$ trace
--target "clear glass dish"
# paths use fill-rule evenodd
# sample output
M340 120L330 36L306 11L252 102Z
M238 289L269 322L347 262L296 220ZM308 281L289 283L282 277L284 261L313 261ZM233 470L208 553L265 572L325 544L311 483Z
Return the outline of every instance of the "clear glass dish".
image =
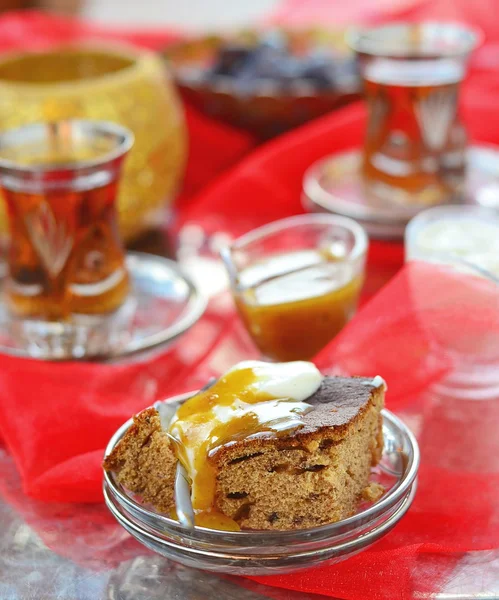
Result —
M364 230L355 220L335 215L318 214L294 216L278 220L252 230L220 250L229 278L235 304L248 333L259 350L269 360L286 361L311 359L335 337L355 314L364 279L368 239Z
M137 540L153 551L187 566L236 575L279 574L317 566L323 562L334 563L360 552L390 531L410 507L416 491L416 479L419 462L419 452L416 440L405 424L389 411L383 410L384 451L380 463L373 471L372 479L385 485L386 493L377 503L360 505L357 514L341 521L313 528L290 531L248 531L230 532L199 528L188 529L178 522L143 505L121 486L109 472L104 474L104 495L107 506L119 523ZM131 418L112 437L106 449L106 456L110 453L132 424ZM173 404L185 401L193 393L189 393L167 400L169 410L173 410ZM157 403L157 408L165 403Z
M499 216L494 209L480 206L460 205L447 205L430 208L420 213L409 222L405 232L405 246L406 262L412 260L420 260L432 262L440 262L453 264L457 267L464 267L466 263L470 263L478 268L488 272L494 278L499 278Z

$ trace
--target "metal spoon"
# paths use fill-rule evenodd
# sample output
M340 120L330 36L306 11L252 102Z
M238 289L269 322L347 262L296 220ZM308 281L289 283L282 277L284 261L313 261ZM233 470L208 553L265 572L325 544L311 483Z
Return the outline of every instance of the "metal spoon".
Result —
M190 485L188 476L186 471L182 464L178 460L177 464L174 490L176 510L179 522L186 527L190 529L194 529L194 511L192 506Z

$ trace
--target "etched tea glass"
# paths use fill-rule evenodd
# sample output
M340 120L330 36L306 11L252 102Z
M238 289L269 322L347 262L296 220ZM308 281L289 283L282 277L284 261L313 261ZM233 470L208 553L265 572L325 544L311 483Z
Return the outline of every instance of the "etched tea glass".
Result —
M350 44L357 53L368 107L368 124L365 138L362 173L367 192L375 197L406 205L435 205L460 195L464 181L467 134L458 111L458 98L460 85L465 76L468 57L480 38L478 33L464 26L446 23L429 22L417 24L401 23L387 25L350 34Z
M64 120L59 122L34 124L0 133L0 184L7 208L10 238L8 254L8 273L2 288L3 301L7 311L8 329L33 356L50 359L75 358L104 355L125 341L127 328L134 310L124 252L118 229L115 201L123 162L133 142L133 136L127 129L111 123L81 120Z

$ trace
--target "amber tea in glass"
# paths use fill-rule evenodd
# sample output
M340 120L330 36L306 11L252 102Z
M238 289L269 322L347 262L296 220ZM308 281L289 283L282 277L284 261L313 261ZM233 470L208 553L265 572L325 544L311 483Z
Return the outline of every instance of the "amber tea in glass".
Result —
M347 218L325 215L305 215L281 220L255 230L237 240L221 252L228 270L237 308L248 331L264 357L278 361L309 360L343 328L355 312L363 281L367 238L361 226Z
M460 85L465 75L467 58L479 39L475 32L462 26L442 23L422 23L418 24L394 24L371 29L351 36L351 43L358 54L368 108L368 122L364 146L363 175L367 191L377 197L403 204L430 205L441 203L459 195L464 181L467 135L458 111L458 98Z
M125 262L125 254L119 234L115 204L118 182L123 161L132 143L132 136L126 129L110 123L74 120L51 123L34 124L0 134L0 182L8 213L10 240L8 255L8 277L3 287L4 299L14 319L44 323L44 331L51 323L62 323L69 328L73 325L91 325L100 329L104 336L106 331L105 322L98 319L117 313L129 297L130 284Z

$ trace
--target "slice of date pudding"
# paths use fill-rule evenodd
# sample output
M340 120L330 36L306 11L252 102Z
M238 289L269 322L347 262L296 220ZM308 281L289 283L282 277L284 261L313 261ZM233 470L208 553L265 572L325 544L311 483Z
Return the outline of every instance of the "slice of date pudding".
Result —
M177 459L182 461L193 481L193 506L199 517L199 525L217 528L214 520L201 519L203 515L223 515L238 528L286 530L312 527L340 520L354 514L361 498L376 500L383 492L381 486L369 483L370 469L380 461L383 445L381 409L384 403L385 384L381 378L317 377L315 385L310 377L307 384L316 390L309 396L303 397L309 387L302 385L296 399L291 395L297 384L290 380L286 382L286 398L273 398L279 386L260 386L258 393L245 394L263 372L268 378L279 364L249 362L238 365L211 387L184 403L184 408L178 410L169 429L163 428L159 412L152 407L134 416L134 423L104 462L104 469L115 473L117 481L159 511L170 514L174 511L174 483ZM299 369L289 365L308 365L318 373L311 363L283 363L296 380ZM276 409L285 409L285 419Z

